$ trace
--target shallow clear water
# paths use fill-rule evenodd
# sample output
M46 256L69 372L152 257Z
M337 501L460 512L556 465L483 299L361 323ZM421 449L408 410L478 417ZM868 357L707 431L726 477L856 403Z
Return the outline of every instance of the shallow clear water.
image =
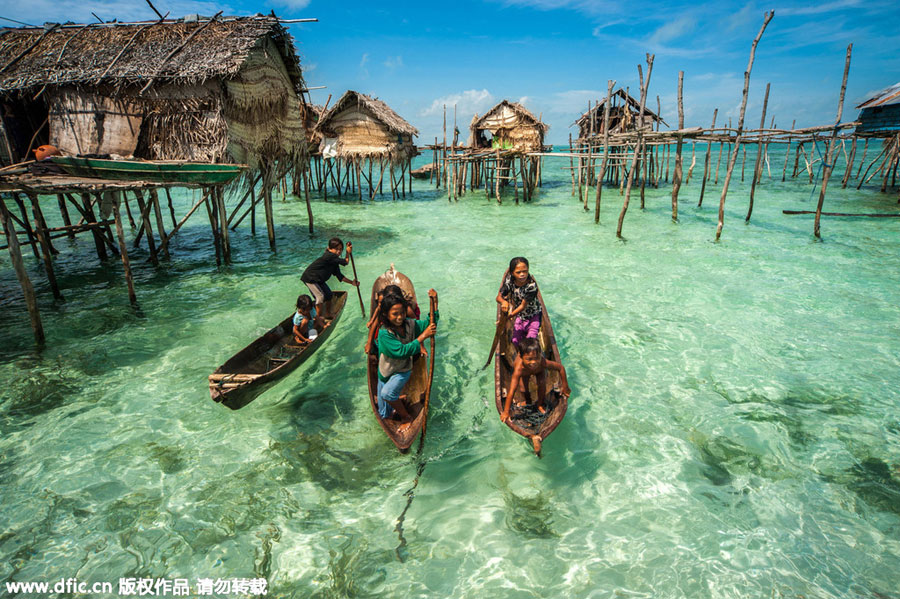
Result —
M98 265L91 240L58 240L57 275L67 301L53 304L37 261L25 254L38 291L49 344L41 353L33 350L26 312L5 250L0 256L0 496L0 580L118 581L119 577L189 578L266 578L273 597L884 597L900 589L900 220L824 218L822 243L812 239L812 216L782 216L782 208L815 209L811 185L780 181L780 157L758 189L753 221L744 225L749 183L732 183L722 243L713 243L721 178L697 209L702 156L699 148L694 180L682 188L679 224L670 222L670 184L647 190L645 211L634 194L621 241L614 234L621 196L605 188L600 226L572 198L566 159L545 162L544 187L531 205L497 204L478 192L449 204L445 194L417 181L414 198L396 202L315 201L316 235L309 238L303 203L275 201L278 253L270 253L264 227L252 238L247 221L232 236L234 265L217 270L208 225L197 215L175 240L172 261L154 270L141 249L133 252L140 312L129 309L120 262ZM209 400L205 375L293 309L302 270L334 235L353 240L363 289L392 262L415 282L420 293L432 286L440 293L441 322L431 418L423 455L400 456L372 418L365 387L364 324L353 297L330 341L302 368L243 410L233 412ZM528 256L551 315L573 392L568 416L545 444L543 460L498 420L493 404L493 370L481 371L493 333L496 287L510 256ZM871 188L841 190L838 172L829 186L826 211L894 212L898 197ZM179 216L191 199L178 197Z

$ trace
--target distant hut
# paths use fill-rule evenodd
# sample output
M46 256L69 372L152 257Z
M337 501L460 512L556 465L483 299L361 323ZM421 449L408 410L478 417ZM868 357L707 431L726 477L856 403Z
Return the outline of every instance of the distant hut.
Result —
M470 134L469 145L473 148L489 148L511 150L518 152L542 152L544 137L550 127L543 123L521 104L503 100L482 116L474 118L470 126Z
M855 130L856 135L870 137L890 137L900 134L900 82L880 91L860 104L856 108L861 110L858 120L862 123Z
M304 164L307 148L300 107L305 86L291 38L275 16L167 20L130 24L104 23L0 30L0 97L4 134L2 142L8 161L27 160L29 149L48 142L67 154L106 154L133 158L243 163L255 168L284 161L286 167Z
M307 143L308 150L310 155L314 155L318 154L322 136L317 127L324 110L323 106L310 103L301 103L301 118Z
M609 116L609 130L610 134L629 132L637 130L638 117L640 113L640 102L621 89L612 93L611 98L605 98L583 114L575 123L579 128L578 140L585 140L592 135L603 135L604 131L603 127L605 107L607 102L611 100ZM656 125L662 124L668 126L662 118L645 106L644 111L644 130L651 130Z
M336 189L340 195L342 188L358 189L360 197L365 170L362 163L368 162L368 183L371 196L376 188L383 189L382 180L373 181L372 169L373 163L390 169L392 194L398 191L398 185L404 184L399 190L405 195L405 175L411 160L417 153L413 138L418 135L418 131L381 100L351 90L346 92L337 102L320 117L316 130L322 137L319 147L322 157L337 162ZM345 167L346 184L342 183L341 167ZM394 181L395 167L400 167L399 177Z

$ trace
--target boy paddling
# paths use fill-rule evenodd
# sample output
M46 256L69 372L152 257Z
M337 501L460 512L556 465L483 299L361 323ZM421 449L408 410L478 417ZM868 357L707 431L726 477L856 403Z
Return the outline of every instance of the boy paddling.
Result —
M359 281L345 278L340 271L340 266L347 266L352 252L352 243L348 242L346 246L346 254L344 259L339 256L345 247L341 239L334 237L329 240L328 247L324 254L307 267L300 278L312 292L315 301L317 313L326 317L325 304L332 298L333 294L326 281L334 275L338 280L359 287Z

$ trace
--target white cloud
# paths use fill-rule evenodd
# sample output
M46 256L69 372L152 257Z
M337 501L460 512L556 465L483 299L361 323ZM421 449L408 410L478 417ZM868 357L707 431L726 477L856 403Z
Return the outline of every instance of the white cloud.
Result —
M388 57L383 63L385 67L392 70L403 66L403 61L402 56L399 55L395 57Z
M445 104L450 112L455 104L458 114L466 115L476 113L482 113L490 108L496 103L496 99L487 89L477 90L473 89L435 99L429 107L421 112L419 116L437 116L443 114L443 108Z
M649 43L655 45L667 42L678 38L692 31L696 25L696 19L688 14L672 21L668 21L652 33L648 40Z
M361 58L359 66L361 68L365 68L369 60L369 55L368 53L364 53Z

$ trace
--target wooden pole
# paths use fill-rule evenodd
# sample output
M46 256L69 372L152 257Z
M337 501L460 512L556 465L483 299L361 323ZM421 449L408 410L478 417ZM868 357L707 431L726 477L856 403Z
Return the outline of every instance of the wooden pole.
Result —
M835 141L838 133L840 121L841 120L849 70L851 60L852 46L852 42L847 48L845 63L837 113L835 124L826 152L822 183L818 200L814 222L814 234L817 239L820 238L820 220L827 186L833 167L833 157Z
M774 16L774 11L769 11L765 13L764 22L759 32L753 42L747 69L744 74L744 84L743 95L737 131L735 138L735 144L730 156L728 168L723 185L723 189L720 198L718 221L716 232L716 242L720 239L723 226L724 226L724 205L732 173L736 160L741 137L746 109L749 87L750 76L757 46L768 24Z
M174 226L172 230L161 242L159 251L165 251L169 243L176 233L194 212L198 209L200 205L206 201L208 191L206 191L202 198L197 202L194 205L182 219Z
M304 176L304 189L305 201L307 210L308 218L308 227L310 236L314 235L314 221L313 214L310 201L309 178ZM370 163L370 169L371 167L371 161ZM371 188L371 181L370 186Z
M163 187L166 194L168 206L172 224L173 227L176 226L176 217L172 197L170 191L168 187Z
M101 261L105 261L108 257L106 252L105 243L102 238L101 234L97 229L92 229L92 234L95 244L96 250L98 257ZM97 222L91 206L91 199L88 193L81 193L82 204L87 221L87 222L92 223Z
M702 207L702 203L707 181L708 181L710 173L709 163L712 147L712 142L707 142L707 146L704 163L704 168L703 179L701 185L700 198L699 196L698 207ZM715 108L712 122L711 129L715 129L718 108Z
M673 176L672 203L672 221L677 223L678 217L678 196L682 181L683 164L682 161L683 137L681 134L677 138L675 165ZM679 70L677 95L678 115L678 126L679 130L684 129L683 90L683 82L684 72Z
M215 219L211 205L212 201L210 197L213 193L213 188L208 188L204 196L204 204L206 208L212 232L214 246L217 266L221 266L221 251L218 231L215 223Z
M603 126L604 131L603 154L599 176L597 181L597 185L595 205L595 224L599 223L601 199L601 192L604 182L608 165L609 149L609 120L610 104L612 100L612 92L615 84L615 80L608 80L608 91L604 107Z
M264 192L264 205L265 211L267 232L270 248L273 252L276 251L276 247L274 225L274 217L272 203L272 185L264 182L263 188Z
M63 220L65 226L71 226L71 222L69 213L66 204L65 200L62 194L57 194L56 193L61 216ZM66 233L70 239L75 239L75 233L71 230Z
M161 240L165 239L167 235L164 228L162 213L159 204L159 200L157 191L154 187L149 190L150 201L153 205L156 220L159 234ZM166 260L171 259L167 248L161 248L160 252Z
M132 305L136 305L137 301L132 272L127 250L127 244L125 238L119 206L119 201L123 194L119 191L106 193L113 193L113 213L115 221L118 243L128 290L129 300ZM164 244L168 241L168 237L163 243ZM171 233L174 234L175 230Z
M785 159L783 167L783 171L782 182L786 181L786 168L788 163L791 145L792 138L789 134L788 139L788 143L787 147L785 151ZM792 123L791 130L795 129L796 121L795 119Z
M646 57L648 68L646 81L643 80L642 70L640 65L638 65L639 76L641 80L641 93L640 108L638 118L638 138L635 146L628 178L622 209L620 213L617 226L616 237L622 239L621 233L625 215L627 211L631 189L633 183L638 157L638 153L643 137L643 121L645 104L655 56L648 53Z
M869 141L867 137L864 144L863 153L861 159L860 164L857 170L856 176L857 180L864 165Z
M227 216L224 197L224 186L220 185L215 187L214 196L216 199L218 208L217 213L217 222L219 226L222 241L223 255L225 263L231 264L230 239L226 216ZM284 183L283 190L286 186L285 179L281 179Z
M13 199L19 209L21 216L21 225L31 246L34 256L37 261L41 261L41 257L38 250L39 243L33 229L24 203L17 193L12 193ZM101 250L105 252L101 242L98 252L98 257ZM10 218L13 218L10 213Z
M142 196L142 192L137 189L133 191L142 214L143 231L146 235L150 256L151 263L155 266L159 265L156 249L155 242L149 217L149 211L152 207L150 203L145 204Z
M45 337L35 294L33 286L27 274L13 221L4 201L0 198L0 217L8 242L8 249L15 273L22 289L36 343L42 346L45 342Z
M857 147L857 137L854 135L851 142L851 149L848 161L846 167L844 176L842 180L842 188L846 188L847 184L852 173L853 168L854 164L856 151Z
M758 140L757 145L757 153L754 167L749 200L748 211L744 222L749 223L753 211L755 191L761 168L761 163L763 151L762 145ZM767 83L762 110L760 129L764 129L768 101L770 89L770 83Z
M37 196L31 193L28 193L32 208L34 220L34 228L37 239L41 249L42 260L51 290L54 296L58 300L64 300L57 283L52 262L52 255L47 237L46 228L43 224Z

